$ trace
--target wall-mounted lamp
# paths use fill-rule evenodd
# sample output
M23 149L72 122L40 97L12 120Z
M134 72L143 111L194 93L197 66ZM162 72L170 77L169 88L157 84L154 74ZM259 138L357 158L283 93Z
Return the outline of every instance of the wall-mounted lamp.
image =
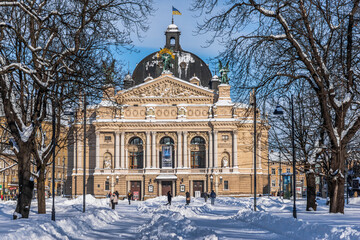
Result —
M107 176L107 180L109 180L109 178L111 177Z
M184 181L182 177L181 179L181 183L185 182Z
M116 176L116 182L118 185L119 180L119 176Z
M224 177L220 176L220 185L222 182L223 178Z
M149 179L149 184L151 184L152 180L153 179Z
M211 174L210 179L210 181L213 182L213 176Z

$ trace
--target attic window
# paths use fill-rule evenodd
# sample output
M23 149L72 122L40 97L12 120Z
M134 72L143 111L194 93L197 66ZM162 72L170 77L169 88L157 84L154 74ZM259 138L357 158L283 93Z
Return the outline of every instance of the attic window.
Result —
M111 142L111 136L105 136L105 140L104 138L105 142Z
M134 104L135 107L139 106L137 105L139 104Z

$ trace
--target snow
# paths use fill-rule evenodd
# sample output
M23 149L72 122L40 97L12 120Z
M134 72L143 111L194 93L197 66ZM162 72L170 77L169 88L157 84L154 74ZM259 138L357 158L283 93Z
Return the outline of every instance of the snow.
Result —
M290 239L360 239L360 228L358 224L360 209L360 198L350 199L350 204L345 206L345 214L329 214L325 199L318 199L318 211L305 212L306 199L297 200L298 218L294 219L292 215L292 201L279 199L278 197L258 197L257 202L258 212L253 211L253 198L218 197L212 206L208 200L206 204L202 198L192 198L190 205L186 206L184 197L180 196L174 198L171 206L165 205L168 199L164 196L142 201L133 201L129 206L127 200L120 200L114 211L110 209L108 199L96 199L90 195L86 195L86 212L82 214L82 197L70 200L56 196L56 221L51 221L51 199L47 199L47 214L37 214L37 202L33 201L29 219L11 220L16 206L15 201L0 202L0 231L1 239L22 239L25 235L27 239L149 239Z

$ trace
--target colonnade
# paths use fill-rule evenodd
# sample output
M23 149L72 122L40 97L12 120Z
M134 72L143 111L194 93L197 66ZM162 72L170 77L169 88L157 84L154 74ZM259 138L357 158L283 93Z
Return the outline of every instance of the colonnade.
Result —
M191 163L190 154L188 146L188 131L177 131L177 138L174 164L173 168L191 168ZM159 143L156 142L156 131L146 131L145 139L143 165L144 169L155 168L159 168L158 152L157 147ZM125 141L125 131L116 131L115 134L114 154L113 169L128 169L128 152ZM213 131L208 131L208 140L206 148L206 168L219 168L218 137L218 130ZM229 162L230 167L236 168L238 167L237 158L237 132L235 129L232 133L232 161ZM96 130L96 169L102 169L100 162L101 157L100 152L100 132ZM78 157L79 161L82 157Z

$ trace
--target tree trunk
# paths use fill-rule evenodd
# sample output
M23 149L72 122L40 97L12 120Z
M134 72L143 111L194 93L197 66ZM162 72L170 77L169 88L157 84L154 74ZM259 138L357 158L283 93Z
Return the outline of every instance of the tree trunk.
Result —
M344 185L345 181L344 177L345 163L345 150L339 151L337 148L336 155L335 153L331 162L331 168L334 172L331 174L330 172L330 178L328 183L329 187L328 189L329 193L330 201L330 213L344 213Z
M37 183L37 193L38 209L38 213L41 214L46 214L46 209L45 190L45 169L42 169L45 167L41 167Z
M19 190L19 196L16 207L15 212L21 215L21 216L14 214L12 218L16 219L19 217L24 218L28 218L30 210L31 202L33 194L34 184L33 178L31 177L30 166L30 151L24 151L24 152L17 154L17 156L19 160L22 164L18 165Z
M312 171L308 171L306 174L307 192L307 200L306 211L311 211L311 209L315 211L316 211L317 206L316 201L316 190L315 177L315 173Z

